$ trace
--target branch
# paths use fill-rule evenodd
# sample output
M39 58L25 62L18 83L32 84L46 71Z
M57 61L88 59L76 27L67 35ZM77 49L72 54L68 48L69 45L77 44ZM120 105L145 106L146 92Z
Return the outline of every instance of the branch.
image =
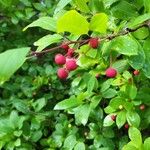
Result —
M134 32L143 27L149 27L150 29L150 21L148 21L144 23L137 27L133 29L127 28L124 30L116 34L111 34L104 37L102 37L101 36L100 41L108 40L111 40L117 37L129 34L130 33ZM42 54L49 53L49 52L57 50L61 48L61 45L55 47L39 52L31 51L31 53L27 56L29 57L36 56L40 54ZM90 39L75 41L69 41L64 44L67 44L68 45L80 43L78 44L83 45L87 43L89 43L87 42L91 39L89 38Z

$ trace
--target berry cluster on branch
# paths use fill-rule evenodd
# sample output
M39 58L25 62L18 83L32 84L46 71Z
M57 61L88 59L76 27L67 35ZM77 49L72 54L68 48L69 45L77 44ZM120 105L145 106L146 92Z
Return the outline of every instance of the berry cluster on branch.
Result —
M122 36L128 34L132 32L134 32L139 29L145 26L148 26L149 28L149 22L146 22L141 25L133 29L126 28L126 29L116 34L112 34L99 38L101 37L91 37L87 39L80 40L74 41L67 41L63 43L58 46L52 48L39 52L32 51L29 55L29 57L41 55L39 54L45 54L55 50L62 49L65 51L65 55L59 54L58 53L55 57L55 63L60 66L62 66L57 70L57 74L60 79L66 79L68 76L70 71L76 70L78 66L76 62L77 62L76 58L74 56L75 49L71 48L70 45L73 44L79 44L80 46L85 44L89 44L90 47L94 49L97 49L101 41L110 40L111 40L119 36ZM106 77L111 78L115 78L117 75L117 71L116 69L111 67L111 64L110 66L105 72ZM135 75L139 75L139 71L137 70L136 70L132 73ZM100 75L97 75L97 79L99 76Z

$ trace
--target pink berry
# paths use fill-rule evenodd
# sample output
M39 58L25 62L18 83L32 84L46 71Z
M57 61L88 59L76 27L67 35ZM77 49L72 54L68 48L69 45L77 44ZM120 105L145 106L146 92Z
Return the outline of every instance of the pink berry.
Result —
M68 73L65 68L59 68L57 72L58 77L61 79L66 79L68 77Z
M91 47L95 49L98 48L99 43L99 39L97 38L91 38L89 41L90 48Z
M105 72L107 77L112 78L116 77L117 73L116 69L110 67L110 68L107 69L106 72Z
M129 127L128 123L127 122L124 126L125 129L128 129Z
M76 60L74 59L68 59L66 62L66 69L69 71L75 70L77 67Z
M74 52L74 49L73 48L69 48L67 54L68 57L72 57Z
M116 116L114 115L112 115L111 118L114 122L116 120Z
M100 76L99 72L98 74L97 74L94 76L98 79Z
M62 65L66 63L66 60L65 56L64 56L61 54L57 54L55 57L55 63L59 65Z
M133 74L135 75L139 75L140 71L139 73L139 70L134 70Z
M145 105L143 104L140 106L140 110L144 110L145 109Z
M64 43L63 43L59 46L67 52L69 48L69 45Z

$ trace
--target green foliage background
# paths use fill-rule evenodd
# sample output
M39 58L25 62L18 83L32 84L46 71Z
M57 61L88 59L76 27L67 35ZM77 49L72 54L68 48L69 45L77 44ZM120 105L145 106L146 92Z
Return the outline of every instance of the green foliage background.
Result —
M13 150L39 150L43 149L48 150L58 150L56 149L69 150L73 149L78 150L150 150L150 144L149 132L150 124L150 87L149 83L150 73L149 67L150 61L149 45L150 37L148 27L144 27L130 34L116 38L107 42L103 42L97 50L90 49L86 44L76 51L80 55L79 62L79 69L72 73L66 81L62 81L57 78L56 74L58 67L54 63L54 56L57 51L52 52L45 55L41 55L25 60L24 54L15 55L12 63L8 65L3 62L4 56L12 59L11 50L9 55L0 55L0 82L3 83L0 87L0 149ZM23 0L0 0L0 53L7 51L5 50L25 47L29 47L33 50L41 51L46 48L50 48L62 42L65 36L71 40L75 40L88 33L91 36L103 36L124 31L127 27L133 29L150 19L150 0L64 0L43 0L39 1ZM104 72L109 65L110 53L111 48L114 61L113 66L120 72L116 79L106 79ZM131 74L134 69L140 70L140 75L135 77ZM142 112L139 108L142 103L147 107ZM116 121L111 120L110 115L117 115ZM129 131L123 127L125 123L130 125ZM99 79L94 78L97 73L101 74ZM10 80L6 81L6 75L11 76ZM7 67L6 73L3 66ZM25 48L27 53L30 50ZM23 59L18 59L21 55ZM17 70L13 76L13 71ZM16 68L12 70L7 68ZM119 109L121 105L123 108Z

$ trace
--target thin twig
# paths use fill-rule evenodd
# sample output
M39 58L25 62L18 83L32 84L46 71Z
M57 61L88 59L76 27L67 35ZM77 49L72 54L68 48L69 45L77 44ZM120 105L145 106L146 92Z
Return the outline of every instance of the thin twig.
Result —
M139 29L146 26L147 27L149 27L149 22L146 22L137 27L133 29L127 28L124 30L116 34L111 34L100 38L100 41L111 40L117 37L129 34L130 33L134 32ZM60 49L61 49L61 45L54 47L49 49L38 52L32 51L31 52L27 57L31 58L32 56L36 56L40 54L43 54L48 53L52 51L54 51ZM75 44L79 43L80 45L81 46L87 43L88 43L88 42L90 38L89 39L83 40L73 41L69 41L64 44L68 44L67 45Z

